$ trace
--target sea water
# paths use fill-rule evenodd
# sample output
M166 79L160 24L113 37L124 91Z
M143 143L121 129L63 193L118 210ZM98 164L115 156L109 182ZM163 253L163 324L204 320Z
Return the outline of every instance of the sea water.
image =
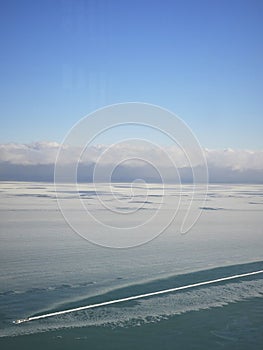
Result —
M174 348L195 349L216 348L243 349L261 349L263 345L263 279L261 274L169 294L56 316L21 324L13 324L15 320L67 309L181 286L263 269L263 238L262 225L263 187L258 185L209 185L207 201L203 203L203 189L199 189L199 196L196 200L197 206L203 213L187 234L180 234L180 207L177 217L162 234L150 236L157 227L150 222L141 230L146 242L132 248L114 249L99 244L111 241L100 237L94 242L99 223L89 218L83 223L92 243L72 230L58 205L57 196L73 210L76 197L81 198L88 209L98 220L104 220L108 224L131 225L134 219L128 210L136 210L140 204L140 219L148 218L158 210L160 221L166 222L169 211L181 206L183 213L192 197L192 185L165 185L165 206L160 206L164 195L161 185L148 185L145 198L145 184L137 184L131 193L130 184L97 184L82 184L77 188L69 184L56 191L54 184L2 182L0 190L1 225L0 230L1 249L0 298L0 344L3 349L25 348L78 349L131 349L137 347L144 349ZM101 207L101 201L107 202L121 214L119 221L107 207Z

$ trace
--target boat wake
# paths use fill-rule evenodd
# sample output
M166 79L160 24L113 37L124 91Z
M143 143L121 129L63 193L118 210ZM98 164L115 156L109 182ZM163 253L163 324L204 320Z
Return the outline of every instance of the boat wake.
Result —
M230 276L216 279L182 286L153 292L149 293L141 294L124 298L112 300L94 304L83 306L65 310L34 316L26 318L13 321L16 324L20 324L26 322L38 320L47 318L66 314L100 307L105 306L141 299L147 298L151 297L175 292L194 288L209 285L218 283L242 278L255 275L262 274L263 270L260 270L247 273Z
M135 284L115 289L103 294L76 301L69 301L59 306L60 309L49 309L27 317L26 310L20 313L21 317L15 320L6 319L5 326L0 332L1 337L36 333L67 328L92 327L132 327L161 321L171 317L189 312L202 310L225 306L231 303L245 301L252 298L263 298L263 275L262 262L246 264L230 266L173 276L168 278L149 281L139 284ZM36 293L35 297L41 297Z

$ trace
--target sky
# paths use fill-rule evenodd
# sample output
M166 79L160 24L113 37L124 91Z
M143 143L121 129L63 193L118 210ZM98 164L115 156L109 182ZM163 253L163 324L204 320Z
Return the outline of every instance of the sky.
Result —
M214 149L262 149L263 111L263 19L263 2L259 0L197 0L132 0L0 0L1 55L0 60L0 116L1 120L0 143L29 143L41 141L61 142L68 131L79 119L97 109L110 104L136 101L155 104L170 110L184 120L194 132L203 147Z

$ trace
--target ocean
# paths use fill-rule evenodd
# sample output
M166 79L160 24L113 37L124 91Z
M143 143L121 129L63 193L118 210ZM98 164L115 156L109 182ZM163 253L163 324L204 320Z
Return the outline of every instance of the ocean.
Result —
M131 184L80 184L77 190L71 183L58 186L57 191L52 183L2 182L0 189L1 224L0 229L0 259L1 263L0 284L0 349L135 349L252 349L263 349L263 273L178 291L96 308L69 313L18 324L12 321L136 295L143 294L256 271L263 270L263 237L262 226L263 186L222 184L209 185L205 204L203 187L196 188L197 194L193 199L190 185L165 185L136 183L131 189ZM194 204L194 210L202 209L201 216L187 233L181 235L180 227L190 202ZM81 201L87 213L87 219L77 223L80 208L75 206L76 199ZM133 227L140 228L140 234L132 235ZM170 219L175 211L177 215L174 221ZM77 226L79 233L73 232Z

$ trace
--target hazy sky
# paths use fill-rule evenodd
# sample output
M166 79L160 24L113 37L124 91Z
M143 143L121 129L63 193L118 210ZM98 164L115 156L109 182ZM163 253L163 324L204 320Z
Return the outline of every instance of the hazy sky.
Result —
M1 0L0 5L1 56L0 61L0 113L1 119L0 142L27 142L47 140L60 142L70 127L82 117L97 108L113 103L133 101L149 102L169 109L185 120L195 133L204 147L262 149L263 111L263 0L208 0L181 0L110 0L106 1L94 0Z

